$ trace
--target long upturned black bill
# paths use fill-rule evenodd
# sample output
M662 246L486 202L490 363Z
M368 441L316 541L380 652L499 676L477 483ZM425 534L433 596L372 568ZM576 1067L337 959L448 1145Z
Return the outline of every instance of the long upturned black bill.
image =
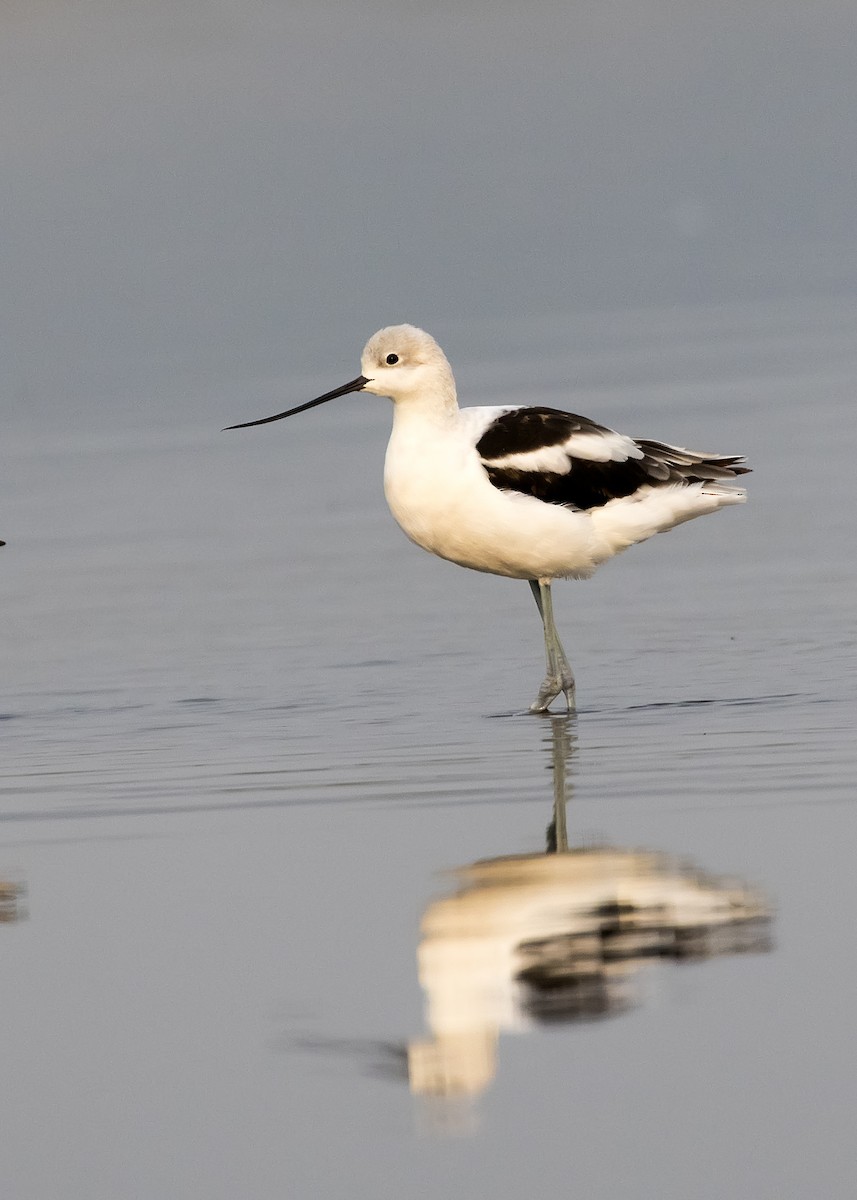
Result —
M362 375L336 389L315 399L286 411L264 418L235 425L222 430L226 431L260 425L277 421L307 410L344 395L361 390L370 380Z

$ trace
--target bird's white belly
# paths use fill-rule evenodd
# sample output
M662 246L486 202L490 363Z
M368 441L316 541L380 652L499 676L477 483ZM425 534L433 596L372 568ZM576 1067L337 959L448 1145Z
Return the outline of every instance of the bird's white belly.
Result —
M597 539L590 516L513 493L504 492L492 486L471 442L436 431L427 438L424 426L417 437L410 430L394 431L388 447L385 468L385 493L392 515L409 538L427 551L468 568L523 579L589 575L599 560Z

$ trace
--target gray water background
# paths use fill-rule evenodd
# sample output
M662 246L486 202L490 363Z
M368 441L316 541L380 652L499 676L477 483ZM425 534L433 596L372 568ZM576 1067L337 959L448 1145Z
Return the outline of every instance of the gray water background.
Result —
M420 916L429 900L449 888L440 871L499 854L540 851L551 808L551 723L524 712L541 676L541 629L526 586L444 565L408 544L387 514L379 487L388 402L361 397L269 430L221 434L218 425L82 435L33 432L4 447L4 685L0 875L26 884L28 919L1 927L4 1086L0 1127L6 1194L14 1197L508 1196L539 1186L613 1196L848 1196L855 1180L849 1128L856 1095L852 1035L854 879L854 592L849 503L855 308L833 306L627 315L604 325L567 319L563 355L556 325L528 330L542 381L526 394L554 402L573 380L600 371L600 383L575 389L575 406L623 429L749 455L751 502L631 550L588 582L557 586L558 617L578 672L581 707L571 765L570 840L671 852L765 888L778 905L773 953L660 970L646 1003L619 1018L501 1037L498 1076L456 1136L440 1136L390 1062L424 1028L415 959ZM533 364L519 357L511 374L528 378Z
M0 925L0 1193L16 1200L230 1200L234 1197L509 1197L549 1190L628 1199L853 1197L855 826L855 574L852 459L857 385L853 10L848 4L541 6L524 21L515 7L247 3L98 3L9 6L3 18L2 436L0 450L0 877L25 887L18 921ZM750 502L630 550L586 583L556 586L557 618L578 677L581 706L569 768L571 841L667 851L763 888L777 904L771 952L651 969L637 1007L606 1020L502 1034L494 1082L461 1113L410 1096L400 1052L426 1029L415 956L425 906L455 886L443 872L487 857L542 851L552 803L552 722L525 714L542 674L541 630L527 587L445 565L408 545L385 509L380 476L390 416L387 401L359 395L279 426L222 434L222 426L280 410L354 377L363 340L379 325L405 319L426 325L450 352L464 403L531 402L569 407L626 432L750 458Z

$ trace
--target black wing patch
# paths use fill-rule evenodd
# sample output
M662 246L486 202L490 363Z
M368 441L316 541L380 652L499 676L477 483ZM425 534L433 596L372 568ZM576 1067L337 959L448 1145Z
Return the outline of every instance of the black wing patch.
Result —
M566 442L574 433L611 434L611 430L579 415L543 407L534 406L511 410L498 417L483 434L476 447L477 451L483 459L491 460L518 453L524 453Z
M543 408L525 408L503 414L485 432L476 447L491 483L499 489L519 492L545 502L583 510L602 506L615 499L630 496L641 488L702 482L728 481L749 471L741 456L711 456L648 440L636 440L635 445L642 453L640 457L604 462L574 455L573 444L574 434L593 434L611 438L619 437L607 428L578 415ZM567 442L569 446L568 456L569 470L564 473L493 464L493 460L559 446Z
M623 463L600 463L577 459L568 474L523 471L512 468L499 468L484 464L489 480L497 488L526 494L544 502L584 510L602 506L611 500L634 493L648 480L639 460L629 460Z

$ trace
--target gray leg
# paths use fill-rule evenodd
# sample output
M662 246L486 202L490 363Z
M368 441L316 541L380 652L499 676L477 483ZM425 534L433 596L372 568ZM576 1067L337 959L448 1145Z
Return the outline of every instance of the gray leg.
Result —
M562 692L565 696L569 712L575 710L575 684L573 674L562 646L554 622L550 580L530 580L530 586L543 621L545 640L546 666L546 676L540 688L538 696L529 709L533 712L546 712L551 702Z

